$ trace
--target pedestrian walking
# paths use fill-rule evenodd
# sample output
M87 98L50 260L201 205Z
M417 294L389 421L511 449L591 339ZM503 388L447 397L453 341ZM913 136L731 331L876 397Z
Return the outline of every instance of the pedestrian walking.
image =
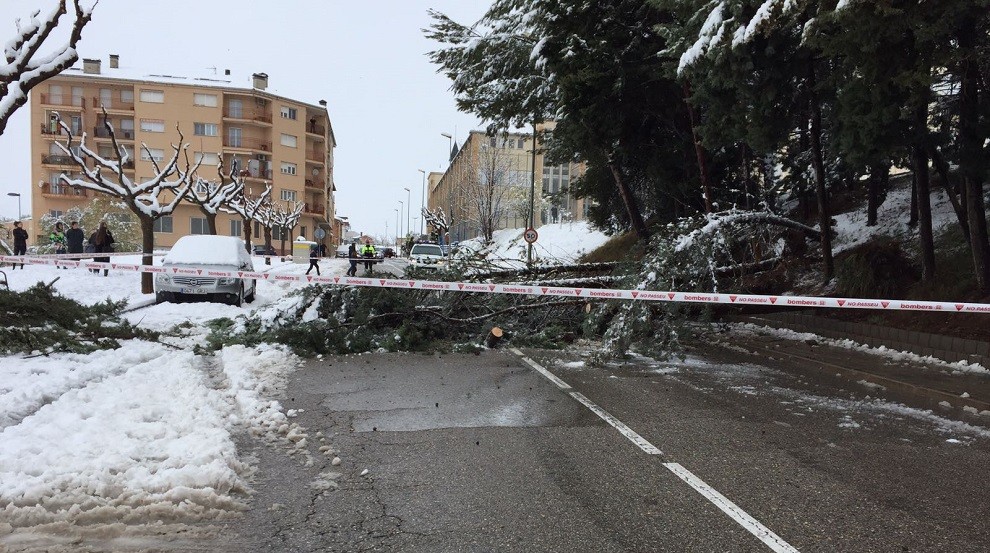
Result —
M54 247L55 255L63 255L68 253L67 240L63 224L61 222L57 222L49 235L49 241ZM59 267L56 263L56 268L61 268L68 269L68 267Z
M311 270L315 268L318 276L320 276L319 257L319 251L317 247L314 246L310 248L310 264L305 274L309 275Z
M356 276L357 267L358 263L358 255L356 245L353 243L351 243L348 248L348 258L350 265L346 275L352 277Z
M25 256L27 249L27 241L28 235L27 231L23 229L20 221L15 221L14 224L13 234L14 240L14 256ZM22 261L21 265L21 269L24 270L24 265ZM16 269L16 263L14 267Z
M91 245L94 246L95 253L112 253L114 240L112 233L105 222L101 222L98 230L91 235L89 240ZM109 263L111 258L107 257L93 257L95 262ZM91 270L96 274L100 273L98 268ZM108 276L108 269L104 269L104 276Z

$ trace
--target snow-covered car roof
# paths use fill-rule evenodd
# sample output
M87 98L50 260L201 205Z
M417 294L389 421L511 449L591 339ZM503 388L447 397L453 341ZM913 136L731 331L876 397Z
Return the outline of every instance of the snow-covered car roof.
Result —
M239 237L207 235L192 235L181 237L163 259L163 264L219 265L240 266L246 261L250 264L250 257L245 250L243 241Z

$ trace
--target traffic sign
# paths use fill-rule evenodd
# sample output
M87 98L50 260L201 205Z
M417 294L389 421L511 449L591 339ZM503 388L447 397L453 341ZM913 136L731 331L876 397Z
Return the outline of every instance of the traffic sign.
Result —
M326 232L323 228L318 228L314 230L314 234L317 239L321 240L326 237Z
M536 242L538 238L538 232L533 228L527 228L522 236L527 243L531 244Z

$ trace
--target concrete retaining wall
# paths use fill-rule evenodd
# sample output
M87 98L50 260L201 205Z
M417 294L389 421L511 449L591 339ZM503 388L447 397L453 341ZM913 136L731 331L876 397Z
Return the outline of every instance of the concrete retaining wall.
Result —
M870 324L844 321L815 316L803 311L789 311L751 316L736 316L733 320L756 322L803 332L808 332L835 339L848 339L875 347L883 345L889 349L911 352L920 355L932 356L949 362L962 361L980 364L990 370L990 343L928 333L889 328Z

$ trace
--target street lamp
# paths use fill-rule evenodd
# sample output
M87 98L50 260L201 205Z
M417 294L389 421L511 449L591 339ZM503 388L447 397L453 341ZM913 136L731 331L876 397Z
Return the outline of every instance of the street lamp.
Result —
M448 159L448 163L449 162L451 158L451 154L453 150L452 143L452 135L451 135L447 133L441 133L441 136L444 137L448 138L448 142L449 144L447 152Z
M398 228L397 227L398 232L398 236L403 236L401 224L401 219ZM399 210L400 214L404 209L404 204L405 203L400 200L399 201L400 206Z
M406 226L407 234L411 234L411 195L410 188L404 187L407 192L407 201L406 205L407 217L407 228Z
M399 222L399 209L394 208L393 210L396 212L396 230L398 234ZM394 242L394 246L398 246L398 236Z
M20 200L21 198L21 194L19 193L9 192L11 193L7 193L7 195L13 197L17 197L18 201L18 221L22 220L21 208L21 204Z
M422 194L421 199L420 222L420 235L423 235L425 231L424 226L424 222L423 211L425 207L425 199L426 177L426 171L421 169L417 170L422 173Z

